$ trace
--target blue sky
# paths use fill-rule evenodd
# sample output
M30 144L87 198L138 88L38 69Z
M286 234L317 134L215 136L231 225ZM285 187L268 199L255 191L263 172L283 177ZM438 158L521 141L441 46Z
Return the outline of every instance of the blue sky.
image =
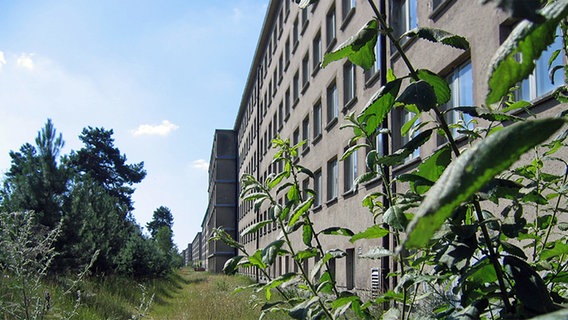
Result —
M66 144L64 154L82 147L78 137L83 127L90 126L114 130L115 145L126 155L129 163L144 161L148 175L134 194L136 220L143 226L150 220L154 210L162 205L170 208L174 216L174 240L180 249L185 248L199 230L207 205L207 167L210 157L213 134L216 128L233 128L236 115L266 10L267 1L251 0L221 1L139 1L124 0L70 1L49 0L11 1L0 0L0 124L0 170L3 174L10 166L9 150L18 150L26 141L31 143L48 118L52 119L57 130L62 133Z

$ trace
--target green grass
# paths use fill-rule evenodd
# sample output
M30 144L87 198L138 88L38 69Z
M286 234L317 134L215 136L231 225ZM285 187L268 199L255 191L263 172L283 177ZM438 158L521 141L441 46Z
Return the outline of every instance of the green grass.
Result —
M124 277L110 276L85 279L81 282L73 285L72 281L62 277L44 282L34 295L45 306L44 294L49 293L50 299L50 308L44 319L66 319L73 315L72 319L150 319L154 320L197 319L257 319L260 315L260 307L256 305L264 296L264 292L256 293L251 287L234 294L235 288L252 284L250 279L240 276L228 276L184 269L171 274L166 278L146 280L142 284ZM11 297L17 305L22 300L11 294L18 291L8 291L5 286L10 279L6 277L0 279L0 297L5 299ZM15 315L1 315L2 320L21 319L23 314L19 312ZM269 319L287 319L285 315L270 314ZM4 300L0 304L9 302Z
M260 307L255 307L255 303L258 298L253 289L246 289L234 294L234 288L251 284L251 280L241 276L230 276L191 271L183 269L178 275L185 281L184 287L168 298L157 300L152 307L148 319L180 320L185 319L257 319L260 315Z

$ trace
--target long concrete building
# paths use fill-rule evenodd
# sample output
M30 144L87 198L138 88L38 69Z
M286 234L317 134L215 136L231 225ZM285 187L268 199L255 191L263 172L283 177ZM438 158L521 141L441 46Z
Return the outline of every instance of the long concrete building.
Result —
M234 177L248 173L263 181L269 175L283 169L272 160L276 150L271 148L271 140L279 136L295 143L306 140L297 161L314 172L316 178L302 181L302 186L313 189L317 194L312 214L316 229L320 230L332 226L340 226L359 232L374 224L373 215L362 205L363 197L372 192L380 192L382 187L380 179L355 186L354 179L366 171L366 150L360 149L341 162L342 153L349 147L353 132L340 129L346 115L360 112L386 80L386 72L389 68L398 76L408 75L408 69L392 45L381 35L376 47L377 62L367 72L344 59L321 68L323 55L336 48L363 27L374 16L366 0L323 0L302 10L292 0L270 1L233 129L224 133L234 134L235 148ZM452 88L452 97L445 107L481 105L488 89L485 79L492 56L516 23L492 5L481 5L479 1L459 0L374 0L379 10L386 12L396 36L419 26L441 29L466 37L472 47L466 51L421 40L409 39L403 42L403 48L416 68L431 70L445 77ZM347 254L332 265L338 286L370 297L393 285L394 279L386 276L397 267L387 259L364 259L365 253L378 246L393 250L396 244L393 238L349 242L347 237L323 236L323 249L339 248ZM256 233L240 238L237 234L252 224L269 219L268 206L255 209L252 203L244 202L237 198L236 184L231 184L225 196L235 202L234 210L219 211L213 204L219 197L219 180L213 175L210 181L211 204L204 221L204 240L211 225L222 226L231 232L251 253L277 239L279 232L276 224L267 225ZM535 73L520 85L517 96L536 104L535 111L552 114L558 110L558 103L549 96L555 86L548 81L548 52L537 63ZM385 154L395 152L410 139L400 133L402 125L415 115L402 108L392 111L384 125L392 134L377 136L378 153ZM389 173L394 177L412 171L425 158L446 142L442 136L430 140ZM219 271L230 252L227 248L217 249L210 243L208 255L208 271ZM290 256L280 256L270 270L273 276L296 270ZM466 115L453 110L445 116L450 123L464 121L472 130L476 124ZM241 270L259 281L266 281L256 270ZM212 155L221 154L217 133ZM433 116L425 114L416 123L432 120ZM317 261L317 257L309 260L306 265L309 270ZM458 137L458 142L466 147L466 137ZM209 170L215 172L221 170L219 162ZM285 202L285 194L278 194L279 201ZM233 215L220 219L220 214ZM559 78L555 85L565 82Z

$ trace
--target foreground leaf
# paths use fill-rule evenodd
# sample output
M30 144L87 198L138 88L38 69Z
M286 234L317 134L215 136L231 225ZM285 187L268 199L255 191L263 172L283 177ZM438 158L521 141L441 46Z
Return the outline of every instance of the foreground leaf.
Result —
M557 27L561 20L568 15L568 0L558 0L552 2L543 9L541 13L546 19L545 23L538 24L525 20L521 22L517 26L497 51L490 64L490 71L488 80L490 91L486 98L486 104L490 105L499 101L508 93L509 89L530 75L535 66L535 60L539 58L543 51L554 41ZM520 53L521 58L517 59Z
M415 217L408 227L408 236L405 242L406 248L416 248L426 246L433 235L452 214L461 203L467 200L498 174L512 165L524 153L533 147L543 142L564 125L565 121L557 117L516 123L495 133L466 151L449 166L431 189L417 211Z
M437 43L441 43L455 48L465 50L469 49L469 43L464 37L450 33L446 31L439 29L420 27L407 32L402 36L412 37L416 37L427 40Z
M322 64L322 68L324 68L330 63L347 57L353 64L360 66L366 70L370 69L375 62L376 58L374 49L376 45L378 34L378 24L377 20L373 19L366 24L359 32L340 45L337 49L329 53L325 54Z
M378 225L373 225L364 231L356 234L355 235L351 237L350 242L354 242L361 239L371 239L380 238L385 236L389 234L388 230Z

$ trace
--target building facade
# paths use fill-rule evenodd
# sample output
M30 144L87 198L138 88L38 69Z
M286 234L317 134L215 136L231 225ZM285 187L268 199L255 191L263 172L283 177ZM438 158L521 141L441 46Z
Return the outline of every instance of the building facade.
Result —
M236 136L233 130L216 130L215 132L209 168L209 205L203 223L203 236L204 240L206 264L206 269L211 272L222 272L225 262L236 254L235 249L220 241L207 241L212 235L212 229L221 229L225 231L235 238L237 237L237 222L236 217L237 211L238 185L237 172L236 168L237 164L237 145Z
M317 194L312 217L316 229L321 230L331 226L340 226L359 232L374 224L373 217L361 204L366 194L382 191L381 181L377 179L362 185L355 185L354 179L366 171L366 150L360 149L342 162L341 157L350 144L352 130L340 128L347 114L361 112L372 97L386 81L386 72L389 68L398 76L408 75L409 71L400 56L384 36L379 36L375 50L378 62L367 72L345 60L334 62L322 69L321 64L324 54L335 49L374 17L367 1L359 0L323 0L302 10L292 0L270 1L234 126L235 167L236 175L250 174L263 182L268 175L282 171L281 165L272 161L276 150L271 148L271 141L278 136L289 140L294 144L306 140L297 161L314 172L315 178L302 181L302 186L313 189ZM446 30L465 37L471 45L469 50L460 50L426 41L406 40L402 46L416 68L431 70L445 77L452 88L452 97L446 107L481 105L488 89L485 79L492 56L515 24L507 15L490 5L481 5L478 1L456 0L392 0L375 2L380 11L385 12L396 36L419 26ZM345 257L334 262L332 266L338 286L343 289L356 290L369 297L395 284L386 275L397 267L388 259L376 260L363 258L366 252L378 246L394 250L396 244L393 238L349 242L347 237L323 236L324 250L338 248L347 253ZM256 208L249 202L242 202L236 197L235 202L235 223L229 227L228 221L220 225L239 230L233 235L250 252L263 248L278 237L279 231L276 224L267 225L255 233L239 239L238 234L253 224L270 219L267 206ZM519 97L537 104L538 112L553 114L561 107L549 96L554 87L548 80L548 70L540 61L534 74L520 86ZM378 153L389 154L401 148L410 138L401 134L401 126L414 116L400 107L392 111L384 125L391 134L377 136ZM441 136L430 140L405 160L404 164L394 167L390 175L395 178L416 168L419 162L446 143ZM272 277L296 270L290 256L280 256L270 271ZM467 115L454 111L447 114L449 123L463 121L469 126L476 126ZM212 219L220 216L211 204L204 222L204 230L215 224ZM248 269L241 271L260 281L267 281L257 271ZM219 198L219 188L213 180L209 194ZM228 248L218 249L209 247L208 257L214 257L215 250L230 252ZM233 183L225 195L231 197L237 194ZM310 270L317 261L317 257L309 260L305 266ZM219 169L212 156L211 173L215 174ZM223 265L216 262L209 270L218 272ZM417 122L432 120L433 115L425 114ZM220 153L219 144L214 143L213 154ZM278 194L278 201L285 203L285 194ZM465 146L466 140L457 138Z
M194 238L191 244L191 259L192 263L191 266L196 267L200 267L203 263L203 257L202 248L203 250L202 241L202 232L198 232Z

